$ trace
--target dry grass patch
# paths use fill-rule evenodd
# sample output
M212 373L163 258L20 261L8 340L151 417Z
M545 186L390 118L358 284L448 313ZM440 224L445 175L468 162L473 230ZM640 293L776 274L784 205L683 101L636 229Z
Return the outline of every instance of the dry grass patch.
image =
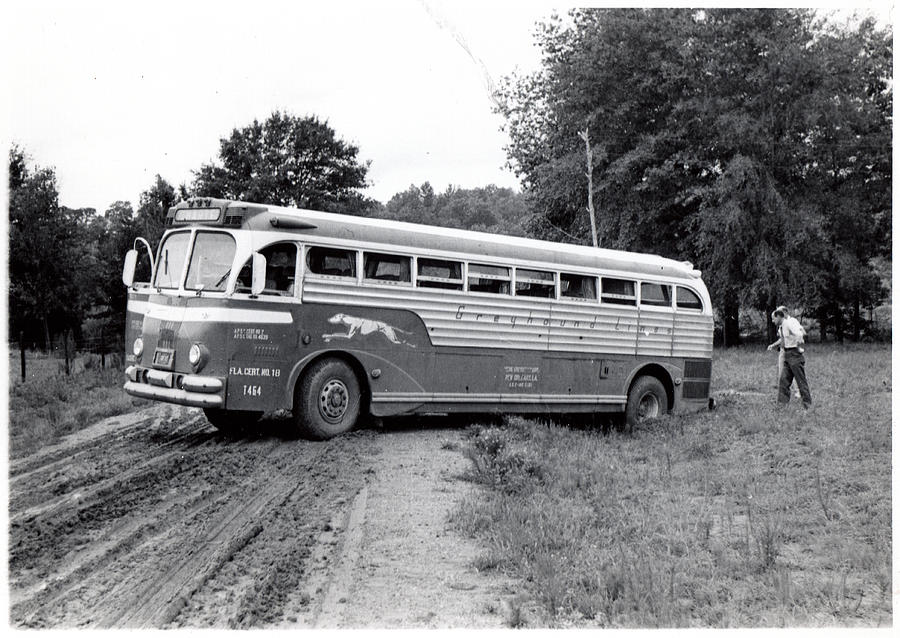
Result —
M472 427L465 452L472 462L469 478L484 486L453 515L456 526L484 542L486 552L478 567L503 570L520 578L543 611L545 624L641 627L706 626L889 625L891 621L891 387L889 346L810 346L806 360L816 408L804 414L796 401L785 410L775 408L775 356L752 348L716 353L713 388L724 400L715 412L665 418L628 436L575 429L513 417L504 427Z
M100 419L132 411L136 406L145 405L147 401L129 396L123 390L124 379L121 369L107 367L101 370L98 356L84 355L72 361L72 375L64 375L64 363L54 358L29 353L26 369L27 377L24 382L18 374L18 351L10 353L9 404L9 458L17 458L33 452L42 447L56 442L60 437L88 426Z

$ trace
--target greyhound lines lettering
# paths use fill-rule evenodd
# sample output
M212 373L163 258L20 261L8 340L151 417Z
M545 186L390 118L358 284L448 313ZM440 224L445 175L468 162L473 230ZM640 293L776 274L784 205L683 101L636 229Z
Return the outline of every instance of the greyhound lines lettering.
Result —
M150 281L134 282L139 251L128 252L122 279L128 288L125 389L130 395L203 408L210 423L221 431L247 431L265 414L290 414L298 433L321 440L347 432L368 414L377 417L405 414L599 412L620 413L627 424L646 423L669 412L705 408L710 389L713 320L709 292L692 264L650 255L229 200L194 198L171 207L156 253L148 256Z

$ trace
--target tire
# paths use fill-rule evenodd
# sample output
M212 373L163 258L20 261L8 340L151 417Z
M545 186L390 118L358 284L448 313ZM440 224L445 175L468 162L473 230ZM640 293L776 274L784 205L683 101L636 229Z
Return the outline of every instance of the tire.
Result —
M296 425L302 435L315 440L326 440L350 431L356 426L360 412L361 396L359 379L349 365L340 359L328 358L313 363L304 373L295 390L293 413Z
M204 408L204 413L208 421L218 430L227 434L239 434L253 428L262 416L262 412L250 411L228 410L217 408Z
M669 411L668 398L665 388L660 380L652 376L640 376L632 385L628 395L625 413L625 427L628 432L632 431L635 425L642 424L665 415Z

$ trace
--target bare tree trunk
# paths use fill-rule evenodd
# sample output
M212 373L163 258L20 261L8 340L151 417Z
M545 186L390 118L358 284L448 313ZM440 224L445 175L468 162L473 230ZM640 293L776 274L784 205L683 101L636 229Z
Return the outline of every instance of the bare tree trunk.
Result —
M586 126L585 130L578 133L579 137L585 142L586 154L586 165L587 169L586 173L588 184L588 210L590 218L593 246L599 247L598 235L595 211L593 202L592 165L593 156L589 138L589 127Z
M818 318L820 333L820 342L824 343L827 339L827 311L825 307L821 307L818 311Z
M51 342L48 319L46 315L43 315L42 319L44 334L44 352L49 353L51 349Z
M844 343L844 333L843 310L839 303L834 303L833 306L834 313L835 335L836 341L840 343Z
M22 382L26 381L26 362L25 351L24 332L20 330L19 335L19 344L21 364L21 372Z
M853 339L855 342L859 342L861 337L861 327L860 304L859 296L857 294L854 299L853 320Z
M64 344L65 368L65 373L68 377L71 373L70 364L70 358L69 331L70 330L66 329L63 334Z

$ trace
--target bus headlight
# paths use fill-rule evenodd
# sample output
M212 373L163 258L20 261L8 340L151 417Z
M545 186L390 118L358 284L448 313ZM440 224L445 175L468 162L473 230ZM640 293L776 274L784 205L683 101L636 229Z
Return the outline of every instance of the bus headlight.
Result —
M136 358L141 356L143 351L143 341L141 337L137 337L134 341L132 350L134 355Z
M188 360L195 372L199 372L205 365L209 357L209 352L205 345L198 343L191 344L188 354Z

